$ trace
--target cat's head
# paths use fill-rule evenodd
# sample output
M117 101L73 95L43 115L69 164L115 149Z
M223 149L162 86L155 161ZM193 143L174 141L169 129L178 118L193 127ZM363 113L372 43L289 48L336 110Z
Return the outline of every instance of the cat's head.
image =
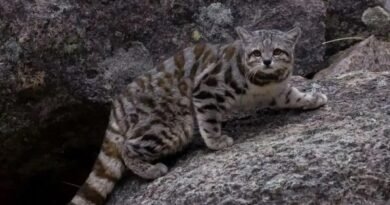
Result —
M297 42L299 38L302 30L298 27L296 27L291 30L287 32L283 32L278 30L265 30L249 31L241 27L237 27L236 30L238 35L242 41L244 53L243 54L243 61L247 69L252 73L260 72L265 73L273 73L278 70L285 69L289 70L293 68L294 60L294 49Z

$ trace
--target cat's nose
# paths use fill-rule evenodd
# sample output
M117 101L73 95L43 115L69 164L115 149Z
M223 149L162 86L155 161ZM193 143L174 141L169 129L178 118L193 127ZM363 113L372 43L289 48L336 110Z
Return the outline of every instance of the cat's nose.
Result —
M266 65L267 67L273 62L270 60L263 60L264 65Z

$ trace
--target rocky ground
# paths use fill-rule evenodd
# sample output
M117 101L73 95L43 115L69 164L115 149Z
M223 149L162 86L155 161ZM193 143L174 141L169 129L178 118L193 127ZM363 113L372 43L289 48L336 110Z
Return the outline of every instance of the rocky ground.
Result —
M389 98L390 44L390 29L389 0L359 0L335 1L331 0L255 1L229 1L222 3L210 0L189 1L121 0L81 1L40 0L30 1L0 1L0 204L65 204L85 178L100 146L108 116L110 98L135 77L178 50L201 41L217 43L229 41L235 38L234 27L240 25L250 29L271 28L287 30L296 25L302 26L303 35L297 49L297 62L295 74L316 79L311 81L296 77L294 82L307 90L319 89L330 97L329 105L319 110L307 112L289 111L259 111L255 114L237 116L226 122L224 129L237 140L231 149L214 152L208 151L200 141L193 143L188 151L167 160L171 170L167 176L152 182L147 182L131 176L122 182L110 199L109 204L237 204L389 204L390 177L389 132ZM361 40L346 40L325 44L323 42L344 37L357 37Z

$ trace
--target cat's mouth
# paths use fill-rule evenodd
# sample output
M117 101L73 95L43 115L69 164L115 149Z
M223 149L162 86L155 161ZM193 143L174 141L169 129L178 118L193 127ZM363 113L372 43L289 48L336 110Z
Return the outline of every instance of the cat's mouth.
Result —
M264 65L263 68L264 70L268 70L273 69L273 66L268 65Z
M262 66L261 68L253 69L250 71L248 76L249 78L253 78L265 80L277 80L284 77L289 70L290 69L286 67L282 68L277 68L273 66L268 67Z
M278 68L272 65L267 65L269 66L264 65L260 65L253 69L256 72L265 73L270 74L276 72L274 71L281 69L279 68Z
M266 65L262 63L260 64L259 64L251 66L248 63L249 70L251 70L251 72L259 72L268 73L272 73L279 69L281 69L276 66L272 64Z

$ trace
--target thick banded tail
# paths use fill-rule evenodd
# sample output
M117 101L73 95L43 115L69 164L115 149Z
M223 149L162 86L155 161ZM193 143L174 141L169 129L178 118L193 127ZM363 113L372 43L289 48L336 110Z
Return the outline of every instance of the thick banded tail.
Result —
M113 129L107 129L106 135L100 152L91 172L85 182L68 205L100 205L104 204L106 197L110 194L113 189L115 184L121 177L125 169L125 167L121 159L120 154L119 148L122 137Z

